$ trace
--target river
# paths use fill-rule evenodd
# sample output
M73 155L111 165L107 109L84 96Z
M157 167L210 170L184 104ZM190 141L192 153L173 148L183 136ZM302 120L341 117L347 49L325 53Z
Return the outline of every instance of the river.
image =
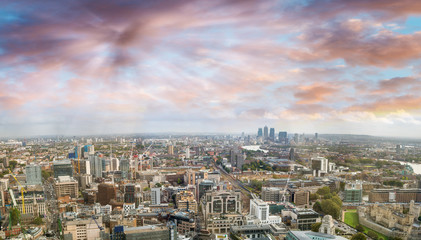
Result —
M404 162L400 161L399 162L403 165L407 164L411 166L415 174L421 174L421 164L417 163Z
M269 151L260 148L260 145L250 145L246 146L242 146L243 149L253 151L257 151L259 150L265 152L263 153L267 153Z

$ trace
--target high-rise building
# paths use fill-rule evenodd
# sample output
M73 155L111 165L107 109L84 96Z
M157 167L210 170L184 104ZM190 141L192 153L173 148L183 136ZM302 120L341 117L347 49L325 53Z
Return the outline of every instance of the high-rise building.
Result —
M233 149L230 151L231 159L230 157L230 161L232 165L233 166L234 166L239 169L242 169L242 167L244 164L245 158L242 152L242 151L237 150Z
M288 132L283 131L279 132L278 138L279 142L286 144L288 143L287 133Z
M186 159L190 159L190 147L188 147L190 146L186 147L185 154Z
M161 204L161 197L160 199L161 192L161 188L152 188L151 191L151 204L158 205L156 204Z
M67 160L62 160L64 161L54 161L53 164L54 178L58 178L60 176L68 176L72 177L73 175L73 167L71 161Z
M265 140L268 139L268 128L266 125L264 128L264 136L263 137Z
M41 169L40 165L31 164L26 166L26 184L29 185L41 185L42 183L42 178Z
M120 163L119 159L114 157L114 158L111 159L111 170L114 171L118 171L120 168Z
M129 178L130 164L129 160L127 159L121 159L120 162L120 170L122 174L122 178L125 179Z
M172 145L168 145L168 154L170 155L174 155L174 146Z
M103 167L103 159L97 155L90 155L89 154L88 159L90 163L91 174L95 177L97 178L102 176Z
M271 141L275 141L275 129L274 128L270 128L270 131L269 138Z
M134 203L135 201L135 185L130 183L125 185L124 186L124 202L127 203Z
M263 129L262 128L258 128L257 138L258 137L262 137L263 135Z
M318 133L315 133L315 140L318 140Z
M91 166L90 161L86 160L80 160L78 164L80 165L80 173L82 174L86 174L91 175L91 168L90 168Z

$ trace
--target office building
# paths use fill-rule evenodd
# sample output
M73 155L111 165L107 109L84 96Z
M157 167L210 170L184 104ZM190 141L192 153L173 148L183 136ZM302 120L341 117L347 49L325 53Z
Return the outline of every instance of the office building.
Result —
M205 225L206 229L211 233L218 234L225 234L229 232L231 226L238 226L243 225L243 221L241 197L241 192L238 190L234 191L209 191L205 193L200 204L201 204L203 215L203 219L205 219Z
M26 184L29 185L41 185L42 183L41 165L32 164L26 166Z
M102 217L97 217L96 222L91 220L91 218L85 219L76 219L69 221L70 220L63 221L63 225L64 239L80 240L101 239L100 230L97 225L96 223L97 221L101 226L102 224Z
M151 204L156 205L162 204L161 203L161 188L152 188L151 191Z
M135 203L135 185L130 183L124 185L124 203Z
M281 131L280 133L279 131L278 137L278 141L281 143L287 144L288 143L287 132L285 132Z
M325 173L326 175L329 171L329 160L323 157L317 157L315 158L311 158L312 169L313 171L313 176L319 177L324 175Z
M56 194L57 197L70 196L71 198L75 198L78 197L79 190L78 186L78 182L73 178L68 176L59 176L54 182L54 186Z
M72 177L73 175L73 168L72 164L70 160L64 160L60 161L54 161L53 164L54 178L58 178L60 176L67 176Z
M269 136L268 132L268 128L266 125L264 128L264 137L263 135L264 140L267 140Z
M98 178L102 177L102 173L104 165L103 167L103 159L97 155L90 155L89 154L88 159L90 163L90 168L91 174L92 174L94 178Z
M121 176L123 179L127 179L129 178L130 168L130 163L128 159L121 159L120 162L120 166Z
M177 208L183 211L190 211L197 212L197 203L195 199L194 194L190 191L182 191L176 194L176 202Z
M291 203L292 202L297 206L302 206L307 205L309 204L309 200L310 192L305 190L295 189L290 189L288 190L289 194Z
M276 202L280 202L283 200L281 199L283 194L282 194L280 189L279 188L269 187L264 187L262 188L261 197L263 201Z
M269 138L273 143L275 140L275 129L274 128L270 128Z
M115 201L116 197L116 187L112 184L110 184L102 183L98 185L98 201L101 205L105 205L110 204L110 201L114 199Z
M117 240L156 240L160 239L171 240L177 240L177 232L176 227L170 224L169 226L159 225L152 225L137 227L118 226L114 228L112 239Z
M278 224L281 222L281 218L278 216L269 216L269 206L267 203L260 199L250 199L250 210L249 215L247 219L247 223L248 225L257 224Z
M258 137L263 137L263 129L262 128L258 128L257 138Z
M207 180L203 180L203 181L199 183L199 191L198 198L199 202L200 200L205 193L207 191L212 190L212 189L215 184L213 181Z
M290 208L286 209L283 209L281 214L284 219L283 221L287 220L291 220L291 228L299 229L302 231L311 230L311 225L315 223L320 222L320 218L318 213L311 209L307 209Z
M358 183L347 183L345 186L344 192L344 196L343 201L345 202L358 203L362 202L362 183L356 182Z

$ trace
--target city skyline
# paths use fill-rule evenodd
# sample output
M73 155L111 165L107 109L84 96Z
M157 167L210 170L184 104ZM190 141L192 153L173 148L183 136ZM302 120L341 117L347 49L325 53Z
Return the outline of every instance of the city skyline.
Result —
M287 132L330 134L358 134L418 138L421 126L420 68L421 44L421 2L408 0L397 2L392 0L376 1L242 1L226 0L206 2L202 1L165 1L133 3L128 1L106 1L59 2L41 1L1 2L0 21L0 136L69 135L170 132L191 133L235 133L248 132L256 134L256 129L266 125Z

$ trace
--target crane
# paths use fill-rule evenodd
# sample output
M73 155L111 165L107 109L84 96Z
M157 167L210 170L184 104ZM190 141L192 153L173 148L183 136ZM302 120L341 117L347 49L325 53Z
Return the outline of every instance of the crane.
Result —
M97 226L100 230L101 231L105 230L104 229L103 227L99 225L99 224L96 220L95 216L93 215L92 214L92 219L93 219Z
M20 186L21 187L22 203L22 213L25 214L24 196L24 191L25 193L27 192L23 186L21 184L16 177L9 168L10 175L11 174L16 181Z
M285 204L286 202L286 192L290 178L291 174L291 172L288 172L288 178L285 186L284 189L283 193L282 198L281 197L283 203Z

